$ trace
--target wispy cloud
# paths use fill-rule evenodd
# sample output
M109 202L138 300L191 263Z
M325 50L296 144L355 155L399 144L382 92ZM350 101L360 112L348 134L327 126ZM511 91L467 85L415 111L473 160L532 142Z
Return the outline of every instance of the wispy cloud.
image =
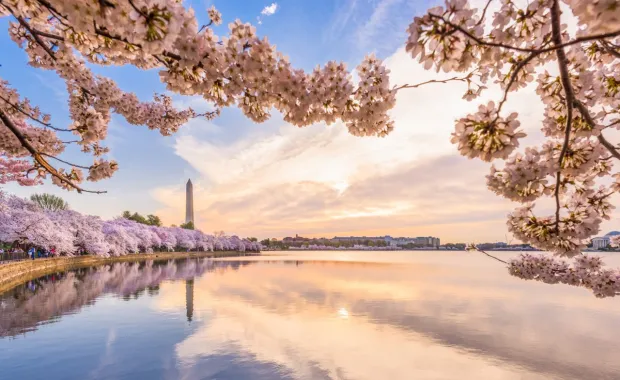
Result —
M266 16L270 16L276 13L276 12L278 8L278 4L276 3L272 3L271 5L264 7L262 11L261 12L262 15Z
M324 39L328 39L330 40L340 38L343 31L349 24L355 13L358 9L359 0L345 0L341 5L337 5L332 19L323 36Z
M386 52L390 52L405 41L405 35L406 25L411 21L411 17L415 12L415 2L406 2L402 0L380 0L374 8L367 21L358 27L354 35L358 48L365 51L372 47Z

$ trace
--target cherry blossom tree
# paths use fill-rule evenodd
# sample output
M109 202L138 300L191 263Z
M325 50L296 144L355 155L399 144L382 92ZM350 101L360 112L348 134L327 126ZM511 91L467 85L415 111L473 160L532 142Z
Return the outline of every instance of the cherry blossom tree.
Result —
M359 83L355 88L344 64L332 62L309 73L293 68L286 58L265 38L258 38L254 27L237 20L229 25L229 35L216 36L211 26L221 23L221 15L214 7L208 10L209 23L200 26L193 10L174 0L119 0L91 2L76 0L0 0L0 16L11 17L9 35L28 55L30 66L54 72L66 82L72 123L66 127L53 124L50 116L33 105L5 80L0 81L0 153L3 157L0 167L0 181L16 180L24 185L36 183L51 175L52 182L64 188L84 191L80 184L84 180L97 181L111 176L118 168L118 163L104 158L108 149L103 145L112 113L122 115L130 124L144 125L165 135L171 134L192 117L214 118L221 108L236 105L247 116L258 123L267 120L272 107L282 113L286 121L303 127L319 121L343 120L354 135L385 135L393 129L386 112L394 105L395 91L389 87L386 70L375 57L369 57L358 67ZM133 93L124 92L110 78L94 75L87 65L133 65L142 69L157 69L168 90L183 95L199 95L215 106L215 111L199 115L191 109L175 110L169 96L157 95L149 102L140 101ZM77 165L59 158L67 144L76 144L93 157L92 164ZM74 135L73 139L60 137Z
M69 231L61 226L61 223L51 219L47 214L31 201L12 196L8 196L0 192L0 241L8 243L12 243L27 244L49 250L54 248L59 252L65 252L71 255L75 250L73 243L73 237Z
M84 250L90 254L106 257L140 253L151 253L157 251L171 251L175 249L205 251L213 251L215 238L211 235L207 235L198 230L187 230L176 227L163 227L146 225L122 218L106 221L102 221L99 217L86 215L70 210L46 211L32 201L0 192L0 242L25 244L34 247L49 250L53 248L57 255L71 256L79 250ZM222 243L217 250L260 251L260 247L247 240L236 237L221 236L216 239Z
M515 1L501 1L492 14L492 0L483 3L484 8L478 9L463 0L448 0L445 5L429 9L425 15L415 18L408 30L407 51L427 69L467 73L454 79L465 81L469 87L462 98L470 101L480 97L489 82L498 83L503 91L502 98L479 106L477 111L458 119L451 139L462 155L487 161L504 161L503 168L492 165L487 184L498 195L522 204L508 218L508 229L517 239L558 256L577 257L573 267L552 257L525 255L509 263L509 273L522 278L584 286L591 289L598 296L612 296L620 293L620 271L602 269L600 259L583 256L582 251L614 208L609 199L619 188L620 173L613 173L613 161L620 158L617 144L606 139L620 123L620 3L616 0L578 1L540 0L520 5ZM520 128L519 113L506 111L504 107L510 94L525 87L535 82L536 91L545 107L542 129L545 138L541 146L527 146L523 152L516 150L525 134ZM546 198L553 202L555 211L548 215L537 216L537 202ZM576 31L570 32L565 22L569 17L577 22Z

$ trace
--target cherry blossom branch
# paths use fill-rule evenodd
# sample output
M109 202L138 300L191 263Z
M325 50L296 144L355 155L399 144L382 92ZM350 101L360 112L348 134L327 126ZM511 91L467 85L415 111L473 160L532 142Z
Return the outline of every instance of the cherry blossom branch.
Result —
M506 86L502 100L499 102L497 112L498 117L501 110L503 106L507 100L508 94L512 86L516 80L519 72L532 60L536 57L542 53L538 52L533 52L528 56L524 59L519 62L514 69L507 85Z
M4 111L0 110L0 119L7 128L14 134L21 144L32 156L37 163L53 176L75 189L80 193L84 192L100 194L101 193L106 193L106 191L92 191L83 189L63 176L45 160L40 152L30 144L28 140L15 125Z
M482 253L487 256L496 260L500 262L508 265L509 264L508 262L490 254L483 250L479 248L475 245L472 245L471 247L478 252Z
M7 7L11 12L13 15L24 28L30 32L34 39L46 52L52 59L56 60L56 58L54 54L46 43L42 40L40 38L37 34L35 34L28 23L20 16L16 16L11 9Z
M601 41L605 51L617 58L620 58L620 53L617 49L619 48L617 46L613 44L606 41Z
M476 26L478 26L484 21L487 10L489 6L492 1L493 0L488 0L487 3L484 8L480 19L475 25Z
M579 37L567 42L556 45L546 48L535 49L529 48L523 48L515 46L494 42L486 41L474 35L462 27L447 20L442 16L429 13L429 17L442 20L446 24L459 31L466 36L480 45L503 48L523 52L533 52L542 53L549 52L572 45L594 40L600 40L620 36L620 30L618 30L606 33L596 34L588 36Z
M595 123L590 113L585 105L581 102L575 99L574 99L573 103L590 127L593 128L595 127ZM620 160L620 153L614 145L607 140L605 138L601 132L597 137L598 141L616 158Z
M66 132L70 132L74 130L71 129L66 129L58 128L53 126L49 123L47 123L33 116L27 112L25 111L20 107L19 106L12 103L7 99L1 96L0 95L0 100L2 100L7 104L9 105L17 111L28 117L30 119L44 126L45 127L52 129L56 131Z
M559 65L561 83L565 94L565 102L567 110L565 133L562 148L560 153L556 178L556 185L554 194L556 206L555 215L555 230L559 233L560 213L560 192L561 174L563 161L567 151L570 139L574 99L575 99L568 71L568 61L563 46L555 50ZM555 46L561 45L562 41L560 19L560 15L559 0L554 0L551 10L552 38Z
M403 89L412 88L417 88L424 85L434 83L447 83L453 81L460 81L464 82L469 80L475 71L475 70L465 75L467 76L459 77L457 76L443 80L430 80L416 84L411 85L407 84L405 84L400 86L396 86L392 89L396 91Z
M92 166L88 167L75 164L65 161L57 157L45 153L41 153L42 156L45 156L54 159L58 161L74 167L80 168L88 170L92 168Z
M597 136L598 141L612 154L612 156L619 160L620 160L620 153L614 145L607 140L605 138L602 134L602 133Z

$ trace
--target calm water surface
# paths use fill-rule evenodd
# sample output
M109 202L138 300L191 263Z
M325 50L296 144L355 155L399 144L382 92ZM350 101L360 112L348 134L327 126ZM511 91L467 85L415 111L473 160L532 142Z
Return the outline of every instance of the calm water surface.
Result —
M0 379L408 379L620 379L620 299L596 299L585 290L559 285L545 285L511 278L499 263L474 253L456 252L299 252L222 261L203 259L171 262L121 263L49 276L29 283L0 296ZM620 267L620 254L607 254L605 262ZM497 254L507 258L517 253L502 252Z

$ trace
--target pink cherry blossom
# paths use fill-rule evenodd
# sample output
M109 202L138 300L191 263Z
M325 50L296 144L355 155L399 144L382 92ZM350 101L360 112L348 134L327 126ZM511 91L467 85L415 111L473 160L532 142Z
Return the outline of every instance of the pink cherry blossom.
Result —
M157 251L189 250L200 251L228 250L245 251L260 251L260 245L238 237L221 235L216 238L197 230L188 230L176 227L160 227L141 224L134 221L122 218L106 221L94 216L84 215L72 210L53 211L44 211L30 201L0 192L0 242L21 244L49 250L54 247L56 254L70 256L83 249L90 254L106 257L138 253L151 253ZM215 244L216 239L220 244Z

